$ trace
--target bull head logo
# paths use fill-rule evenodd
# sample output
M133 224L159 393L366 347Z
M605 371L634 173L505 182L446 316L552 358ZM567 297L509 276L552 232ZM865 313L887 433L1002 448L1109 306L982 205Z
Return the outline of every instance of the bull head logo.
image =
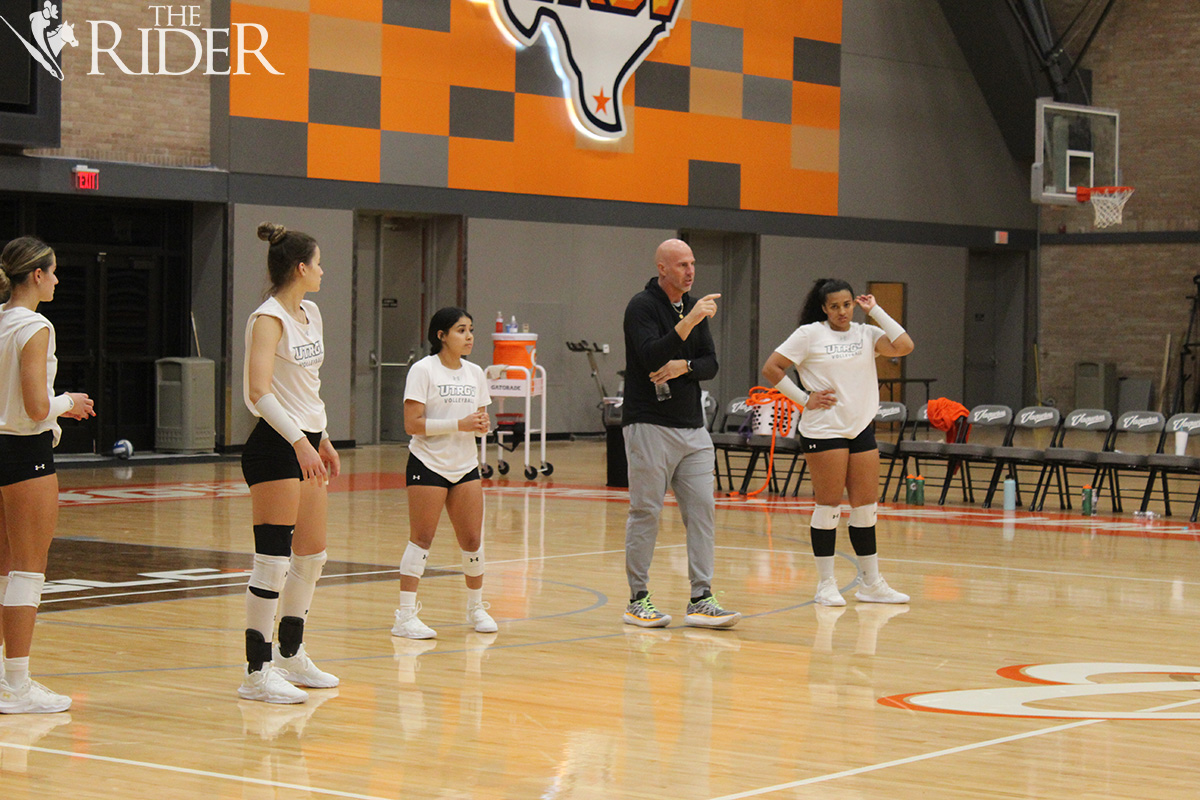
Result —
M559 73L569 84L568 102L578 125L597 138L620 139L627 131L621 96L626 83L658 41L669 35L681 8L682 0L492 0L495 21L522 45L531 46L543 32L547 36Z

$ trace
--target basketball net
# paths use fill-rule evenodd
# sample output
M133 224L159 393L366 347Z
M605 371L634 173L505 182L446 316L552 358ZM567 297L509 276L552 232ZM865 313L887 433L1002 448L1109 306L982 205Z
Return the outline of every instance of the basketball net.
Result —
M1131 187L1114 186L1110 187L1076 187L1076 198L1078 202L1091 202L1094 213L1094 227L1103 228L1122 223L1123 207L1135 190Z

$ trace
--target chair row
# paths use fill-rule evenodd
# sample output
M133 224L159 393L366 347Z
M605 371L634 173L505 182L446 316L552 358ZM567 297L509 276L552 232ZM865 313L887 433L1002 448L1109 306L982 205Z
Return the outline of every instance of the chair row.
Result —
M1130 411L1115 420L1109 411L1102 409L1076 409L1064 415L1054 408L1045 406L1026 407L1015 413L1008 406L988 404L972 408L956 440L948 442L917 438L922 427L929 430L924 406L906 433L902 430L891 453L881 455L890 460L884 491L885 499L894 467L899 462L901 479L912 470L920 472L922 462L940 462L944 468L938 502L943 505L956 477L961 487L964 501L975 502L971 466L984 465L992 469L982 506L990 508L1003 475L1015 480L1018 504L1022 506L1020 468L1038 472L1029 503L1030 510L1041 511L1052 488L1058 493L1060 508L1072 509L1071 470L1088 476L1097 501L1107 487L1114 512L1123 511L1122 474L1131 472L1145 474L1139 510L1146 512L1158 483L1167 516L1171 515L1171 476L1186 476L1200 479L1200 460L1175 445L1200 428L1200 413L1179 413L1168 418L1156 411ZM1199 479L1190 518L1194 523L1200 510L1200 483ZM972 431L985 441L968 441Z

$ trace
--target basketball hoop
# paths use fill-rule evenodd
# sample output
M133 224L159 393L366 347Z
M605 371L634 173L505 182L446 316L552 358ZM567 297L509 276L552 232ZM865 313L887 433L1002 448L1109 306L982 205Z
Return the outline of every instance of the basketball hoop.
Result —
M1121 224L1123 207L1134 191L1133 187L1115 186L1086 187L1081 186L1076 188L1076 200L1081 203L1091 201L1094 212L1094 227L1103 228L1117 224Z

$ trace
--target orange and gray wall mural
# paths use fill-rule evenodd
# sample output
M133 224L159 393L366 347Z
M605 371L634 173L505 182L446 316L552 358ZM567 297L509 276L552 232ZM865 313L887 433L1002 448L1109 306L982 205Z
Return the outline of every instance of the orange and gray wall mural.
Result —
M341 0L259 0L231 3L231 22L260 24L270 34L261 52L278 74L259 68L229 78L230 168L234 172L701 207L827 215L838 214L842 0Z

